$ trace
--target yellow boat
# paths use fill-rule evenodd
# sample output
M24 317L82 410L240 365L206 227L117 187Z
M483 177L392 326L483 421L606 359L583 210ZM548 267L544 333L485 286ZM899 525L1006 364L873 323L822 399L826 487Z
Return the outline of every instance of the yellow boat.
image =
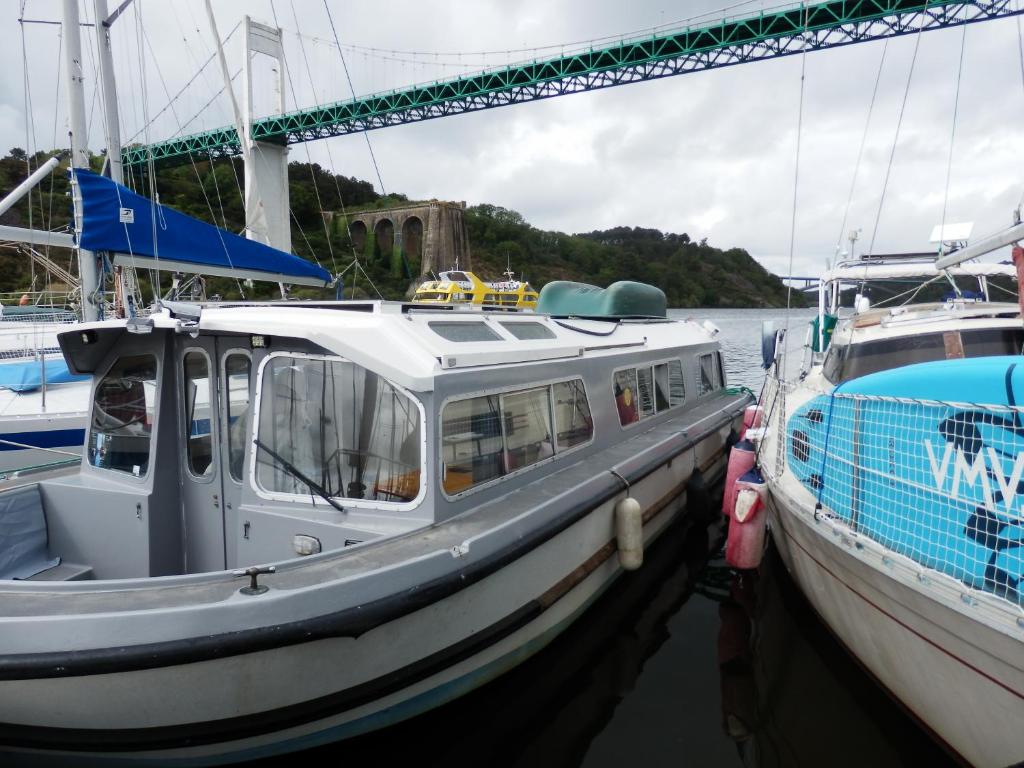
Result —
M511 270L504 273L508 279L503 281L487 282L480 280L473 272L454 270L439 273L438 280L426 281L419 286L413 298L413 302L428 304L466 304L496 306L521 309L534 309L539 295L526 281L516 280Z

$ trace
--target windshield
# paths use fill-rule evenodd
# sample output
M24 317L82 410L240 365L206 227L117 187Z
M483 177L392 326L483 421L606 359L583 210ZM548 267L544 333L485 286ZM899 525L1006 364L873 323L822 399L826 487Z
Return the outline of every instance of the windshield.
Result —
M264 449L257 464L257 481L262 488L276 492L308 495L311 480L331 497L390 502L411 502L418 496L420 487L422 434L418 404L385 380L365 368L343 360L280 356L271 359L263 372L258 438Z
M91 417L88 459L93 466L127 472L139 477L147 473L149 463L151 435L155 412L157 363L152 354L119 358L96 386Z
M913 335L853 344L833 345L827 353L822 372L831 383L838 384L873 373L916 363L963 357L978 357L1021 354L1024 349L1024 328L986 328L973 330L952 331Z

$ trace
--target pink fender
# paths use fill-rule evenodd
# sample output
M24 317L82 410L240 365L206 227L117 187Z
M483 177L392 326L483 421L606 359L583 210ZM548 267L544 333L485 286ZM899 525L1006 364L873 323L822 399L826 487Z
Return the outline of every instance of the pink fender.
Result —
M722 514L731 518L735 496L734 488L737 480L755 466L755 448L751 442L742 440L733 446L728 461L723 497Z

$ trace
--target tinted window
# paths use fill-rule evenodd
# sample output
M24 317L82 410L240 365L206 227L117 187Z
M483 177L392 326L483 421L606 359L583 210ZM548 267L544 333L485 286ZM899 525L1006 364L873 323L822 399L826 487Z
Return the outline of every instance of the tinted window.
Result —
M637 386L639 407L640 407L641 418L646 418L655 414L654 382L653 377L652 368L649 367L637 368Z
M415 500L420 488L421 440L420 414L416 404L388 382L369 370L348 361L281 357L272 358L263 372L258 440L270 450L256 449L258 483L267 490L310 496L310 487L285 465L284 461L324 488L331 497L402 502Z
M448 322L439 321L428 323L429 327L436 333L449 341L460 342L489 341L500 341L501 337L483 322Z
M88 450L89 462L94 466L127 472L137 476L144 475L148 469L151 435L155 412L157 363L154 356L145 355L119 358L96 387L90 425L91 432Z
M184 419L187 461L190 472L198 478L214 472L212 461L211 407L209 365L206 355L200 351L189 351L183 357Z
M506 330L518 339L522 340L541 339L549 339L556 338L556 335L547 327L543 323L533 322L518 322L514 323L500 323Z
M249 398L250 386L249 382L251 363L247 354L230 354L225 359L224 367L225 387L227 398L226 407L228 427L229 473L234 480L241 481L246 439L249 432Z
M678 360L673 360L668 363L669 387L669 396L670 406L674 406L682 404L685 400L685 380L683 374L682 363Z

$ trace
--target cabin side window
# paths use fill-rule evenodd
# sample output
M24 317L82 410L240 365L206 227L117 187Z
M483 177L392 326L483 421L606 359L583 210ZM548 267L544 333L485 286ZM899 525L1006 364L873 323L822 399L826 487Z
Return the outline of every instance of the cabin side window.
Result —
M156 407L158 365L155 357L151 355L120 357L112 366L96 386L90 424L90 437L88 447L88 460L92 466L129 473L137 477L145 476L149 466L152 430Z
M421 418L418 404L383 378L359 365L338 358L272 357L265 367L260 391L258 442L256 446L256 477L259 487L267 491L310 497L311 481L332 497L377 502L412 502L419 496L421 481Z
M710 353L699 356L700 378L699 396L702 396L721 388L722 384L720 360L718 353Z
M453 401L444 406L441 422L442 487L448 495L456 494L486 482L538 463L563 451L590 441L594 432L583 380L574 380L493 395L485 395Z
M613 388L617 411L621 426L627 426L682 404L685 400L685 390L682 366L680 360L672 360L650 366L624 369L614 372Z
M456 342L503 341L501 337L484 322L435 321L427 323L432 331L449 341Z

